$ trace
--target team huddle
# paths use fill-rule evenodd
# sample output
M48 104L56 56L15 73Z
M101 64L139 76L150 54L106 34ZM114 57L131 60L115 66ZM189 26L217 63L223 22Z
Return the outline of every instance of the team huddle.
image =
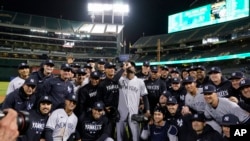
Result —
M66 63L61 64L59 76L52 73L55 65L53 61L49 59L42 62L39 70L30 73L30 66L25 63L19 64L18 69L19 76L13 78L10 82L6 93L6 97L2 104L2 109L12 108L18 111L25 111L29 112L29 119L30 123L26 131L21 134L16 140L21 141L111 141L115 140L120 141L198 141L226 141L230 139L230 125L237 125L241 124L246 125L250 124L250 79L245 77L241 71L233 72L229 78L224 77L220 67L212 67L207 71L204 66L193 66L180 70L177 68L168 68L168 66L151 66L149 61L144 61L140 71L137 70L134 62L130 61L122 63L120 67L113 63L102 59L97 60L89 59L84 66L74 63L74 58L68 55Z

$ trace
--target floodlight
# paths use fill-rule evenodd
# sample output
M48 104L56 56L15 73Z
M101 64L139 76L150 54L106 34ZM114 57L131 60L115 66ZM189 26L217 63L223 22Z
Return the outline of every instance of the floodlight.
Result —
M129 11L129 6L125 4L114 4L113 6L113 10L114 12L123 13L128 13Z

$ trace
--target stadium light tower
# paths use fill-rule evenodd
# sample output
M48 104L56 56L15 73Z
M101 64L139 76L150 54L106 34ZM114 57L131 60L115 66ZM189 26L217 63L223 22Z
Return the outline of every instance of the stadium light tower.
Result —
M115 17L121 18L121 23L123 26L124 22L124 17L127 16L128 16L129 10L129 6L128 4L120 3L99 3L89 2L88 5L88 16L89 14L92 20L92 23L96 22L95 21L96 16L101 16L102 18L102 23L106 22L105 21L105 16L110 16L112 17L110 22L113 24L117 24L114 19L115 19ZM123 30L121 30L121 36L119 42L122 43L118 46L123 47L124 47L124 55L126 49L124 44L123 43Z
M88 13L91 17L92 21L94 21L95 15L98 15L102 16L102 23L104 23L104 20L105 16L112 16L112 25L114 22L114 17L117 16L121 17L122 19L122 25L124 22L124 16L127 16L129 12L129 8L128 4L123 4L119 3L113 4L97 3L88 3Z

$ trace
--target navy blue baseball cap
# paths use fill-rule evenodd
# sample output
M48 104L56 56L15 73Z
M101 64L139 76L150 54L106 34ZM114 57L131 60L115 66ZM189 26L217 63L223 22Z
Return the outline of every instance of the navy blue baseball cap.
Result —
M205 71L206 69L204 66L200 65L198 65L196 69L196 70L200 70Z
M232 125L236 125L240 123L239 118L236 116L232 114L226 114L222 117L222 121L221 125L229 126Z
M77 69L76 73L78 74L82 74L83 75L87 74L86 70L84 69L86 68L81 68Z
M196 82L194 78L192 76L188 76L184 78L182 82L184 85L188 83Z
M78 101L77 96L74 94L69 94L64 98L67 100L73 101L76 102Z
M156 66L151 66L150 68L151 72L158 72L158 67Z
M95 62L95 60L91 58L90 57L87 61L87 63L94 62Z
M183 72L188 72L189 70L189 68L184 68L180 71Z
M28 67L30 66L26 63L23 62L18 65L18 69L30 68Z
M208 74L217 73L221 73L221 71L220 67L211 67L211 68L208 73Z
M163 95L168 98L169 97L172 95L169 91L165 90L164 90L161 95Z
M102 101L98 101L94 103L92 108L98 110L104 110L105 106L103 102Z
M91 64L88 63L84 65L84 68L87 68L92 69L92 68Z
M168 71L169 70L168 66L164 65L165 66L161 66L162 71L163 70L167 70Z
M193 114L193 115L191 119L191 121L196 121L205 122L206 120L205 116L203 115L205 114L200 113L197 113Z
M73 63L72 66L72 67L76 68L80 68L81 66L81 65L77 63Z
M54 66L54 64L53 60L49 59L47 59L46 61L45 59L44 65Z
M50 96L46 95L44 96L43 96L39 99L39 103L46 102L48 103L52 103L52 100Z
M180 70L178 68L174 68L169 72L172 73L176 73L180 74Z
M102 58L98 60L98 64L105 64L107 62Z
M216 87L214 85L208 84L203 86L203 90L202 94L210 94L216 92Z
M181 83L181 79L177 77L171 79L171 83Z
M98 71L94 71L92 72L91 72L90 76L91 78L95 78L99 79L100 77L100 73Z
M25 80L24 84L28 85L37 86L37 82L36 79L33 78L33 77L29 77L26 79Z
M107 68L115 68L116 66L117 65L111 62L106 62L104 67Z
M71 66L69 64L65 63L61 65L61 70L72 70Z
M229 80L238 79L244 78L244 73L239 71L234 72L232 73L230 78L229 79Z
M249 87L250 85L250 79L248 78L244 79L243 78L240 82L239 90L240 88L240 90L246 87Z
M188 72L192 71L196 71L197 67L195 66L190 66L188 70Z
M143 66L145 66L149 67L150 66L150 62L148 61L144 61L143 64Z
M167 104L178 104L178 103L177 99L173 96L169 97L167 100Z

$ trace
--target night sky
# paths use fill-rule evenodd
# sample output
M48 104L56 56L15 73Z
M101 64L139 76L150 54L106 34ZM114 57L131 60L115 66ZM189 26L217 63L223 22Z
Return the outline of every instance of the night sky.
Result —
M168 15L183 11L189 9L190 4L196 0L124 0L129 2L130 8L130 12L128 16L124 19L125 21L124 38L127 42L131 42L132 44L142 36L145 36L161 34L167 34L167 19ZM91 22L90 16L87 13L87 3L86 5L87 0L0 0L0 3L3 9L6 10L25 13L31 14L51 17L60 18L60 15L64 19L80 21L84 21ZM203 1L199 0L197 1Z

